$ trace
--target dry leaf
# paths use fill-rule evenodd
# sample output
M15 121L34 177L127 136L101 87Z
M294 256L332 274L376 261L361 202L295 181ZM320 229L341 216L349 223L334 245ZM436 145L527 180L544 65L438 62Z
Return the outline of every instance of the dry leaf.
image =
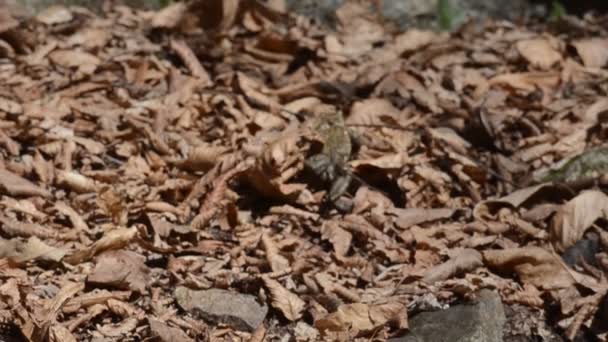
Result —
M20 239L0 240L0 258L7 258L19 265L31 260L38 260L58 262L66 255L68 251L63 249L50 246L46 244L38 238L34 236L29 238L26 242Z
M407 229L414 225L417 225L426 222L430 222L442 219L446 219L451 217L455 214L456 210L447 208L426 209L414 208L409 208L405 209L399 208L392 208L387 211L391 214L396 216L395 221L396 226L402 229Z
M60 5L56 5L47 8L40 12L36 15L36 19L40 22L47 25L52 25L65 23L73 20L73 14L69 9L64 6Z
M608 197L602 191L585 191L580 194L559 208L551 223L551 239L556 249L561 252L573 245L581 238L587 229L591 227L598 218L605 218L608 211Z
M33 196L50 197L52 196L50 192L36 185L28 180L17 175L4 169L0 169L0 190L4 191L12 196Z
M149 318L148 321L150 325L150 329L153 336L157 337L162 342L193 342L194 340L187 335L183 330L176 327L172 327L161 321L156 319Z
M516 43L517 50L532 66L537 67L543 70L547 70L557 62L561 61L561 54L555 50L548 40L540 38L538 39L523 40Z
M492 78L488 82L489 85L502 84L508 85L513 88L533 92L537 87L547 91L553 89L558 85L560 78L559 74L555 72L530 72L528 73L510 73L498 75Z
M290 265L289 260L280 254L280 252L274 240L267 232L262 235L262 241L266 254L266 258L271 267L273 272L280 272L284 271L288 269Z
M58 324L55 324L50 327L49 332L49 341L52 342L77 342L77 340L71 333L67 328L62 325Z
M430 31L426 31L415 29L411 29L399 35L395 39L395 48L396 52L400 55L407 52L417 51L419 49L429 44L438 38L437 32Z
M286 318L291 321L295 321L301 318L304 309L307 304L295 294L289 291L278 282L268 277L261 277L266 287L269 290L271 299L271 305L275 308L281 311Z
M583 39L572 42L572 44L576 49L583 62L586 67L595 68L601 68L605 66L608 61L608 39L602 38L589 38L587 39Z
M488 250L483 252L484 264L488 267L497 269L501 272L515 272L523 283L530 284L546 290L566 288L574 284L575 280L561 261L560 257L542 248L531 246L520 248L513 248L505 250Z
M477 251L473 249L463 249L446 262L429 269L424 276L423 280L425 283L432 284L438 281L445 280L453 276L457 276L467 272L469 272L483 265L482 260L482 255Z
M78 250L65 257L65 261L70 264L76 264L90 260L94 256L106 250L113 249L117 249L121 248L133 240L137 235L137 228L133 227L134 228L124 228L112 230L91 245L80 250Z
M188 8L186 3L182 2L175 2L163 8L159 11L155 13L151 20L151 26L155 28L162 28L171 29L177 27L184 16Z
M86 74L90 74L94 72L97 67L101 64L101 60L97 57L93 55L86 52L81 51L67 50L55 50L49 54L49 57L52 62L60 66L67 68L76 68L82 72Z
M150 280L148 267L145 264L145 257L139 254L129 251L110 251L100 254L96 259L96 264L91 274L88 275L87 282L89 283L115 287L121 289L127 289L142 293L146 293L146 288Z
M404 305L397 303L382 304L376 305L371 305L360 303L341 305L336 312L330 314L325 317L315 321L315 327L322 331L347 331L351 330L362 331L369 331L381 326L392 320L401 320L406 314Z
M47 300L38 318L37 316L38 325L34 331L34 340L42 341L47 334L52 323L54 323L55 319L67 301L77 293L83 290L85 286L83 282L66 282L53 298ZM61 331L59 331L60 335Z
M334 248L335 252L337 256L346 256L350 248L352 239L352 234L340 227L339 223L333 220L324 222L321 232L322 232L322 238L330 241Z

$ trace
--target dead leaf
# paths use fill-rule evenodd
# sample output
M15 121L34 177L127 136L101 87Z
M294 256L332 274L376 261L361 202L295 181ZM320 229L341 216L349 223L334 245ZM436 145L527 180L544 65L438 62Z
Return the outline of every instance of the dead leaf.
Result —
M360 303L341 305L336 312L330 314L325 317L315 321L315 327L322 331L347 331L351 330L362 331L370 331L385 324L389 321L403 319L399 316L406 316L404 304L396 303L383 304L375 305L371 305Z
M65 23L73 20L73 14L69 9L64 6L60 5L56 5L47 8L36 15L36 19L40 22L47 25L53 25Z
M547 91L554 89L558 84L560 77L557 72L546 72L511 73L496 75L487 81L490 86L497 84L504 84L516 89L524 90L529 92L534 91L537 87Z
M20 239L0 240L0 258L7 258L13 262L20 264L26 263L27 261L36 260L60 262L67 253L68 251L63 249L50 246L46 244L38 238L34 236L25 241Z
M340 227L339 223L333 220L324 222L321 232L322 232L322 238L330 241L334 248L336 255L341 256L346 256L350 248L352 240L352 234Z
M208 73L204 68L196 56L190 48L185 42L181 40L177 40L173 39L170 43L171 48L178 54L184 63L188 68L193 76L194 76L201 80L201 86L207 86L212 84L210 77Z
M463 249L445 263L435 266L427 271L423 279L424 283L432 284L438 281L445 280L453 276L457 276L475 269L482 266L482 255L477 251L473 249Z
M266 287L270 291L271 303L272 306L281 311L286 318L291 321L295 321L301 318L304 309L307 304L295 294L288 290L275 280L268 277L261 277Z
M284 271L289 268L290 264L288 259L281 255L276 243L272 237L267 233L262 234L262 241L264 248L266 252L266 258L271 267L273 272L280 272Z
M56 178L59 183L65 186L74 191L81 193L91 192L95 192L98 187L97 183L92 179L81 174L75 171L67 171L57 170L57 174Z
M559 208L551 223L551 239L556 249L560 252L573 245L581 238L587 229L591 227L598 218L605 217L608 212L608 197L602 191L592 191L583 192Z
M47 336L50 327L66 302L77 293L83 290L85 286L83 282L66 282L61 288L57 294L51 299L47 300L40 314L37 318L38 324L33 334L34 336L34 340L41 341ZM60 330L58 334L63 334Z
M97 57L93 55L86 52L74 50L55 50L49 54L49 57L52 62L60 66L67 68L76 68L80 71L86 74L92 74L101 63L101 60Z
M396 216L395 221L395 225L401 229L407 229L414 225L417 225L426 222L430 222L442 219L446 219L452 217L457 210L448 208L425 209L417 208L408 208L404 209L400 208L392 208L387 211L391 214Z
M155 13L151 20L151 26L155 28L162 28L171 29L177 27L180 22L183 18L188 8L187 4L182 2L176 2L172 3Z
M605 66L608 61L608 39L600 38L586 38L588 39L583 39L572 42L572 44L576 49L583 62L586 67L595 68L601 68Z
M396 52L400 55L404 53L416 51L422 48L436 40L438 36L435 32L431 31L421 30L415 29L411 29L399 35L395 39L395 48Z
M540 68L542 70L547 70L557 62L561 61L561 54L557 51L554 48L547 39L537 38L538 39L522 40L516 43L516 47L519 52L532 66Z
M139 254L129 251L117 250L119 251L110 251L100 254L96 259L96 265L92 272L87 278L87 282L93 284L116 287L116 288L125 290L129 289L141 293L145 293L148 284L150 280L148 267L145 264L145 257Z
M0 110L5 112L8 113L18 115L23 113L23 106L19 103L6 98L0 97Z
M77 340L67 328L62 325L58 324L55 324L50 327L49 332L49 341L52 342L77 342Z
M106 46L106 44L111 40L111 35L108 31L98 28L83 28L75 33L69 37L67 42L71 46L79 46L83 47L88 50L100 49Z
M50 192L36 185L28 180L17 175L4 169L0 169L0 190L6 191L9 195L14 196L39 196L48 198L52 196Z
M0 33L3 33L11 30L15 28L19 25L19 23L12 15L16 13L11 13L12 11L6 6L2 6L0 9Z
M167 325L166 323L156 319L148 318L148 321L150 325L150 329L153 335L160 339L160 341L165 342L169 342L173 341L178 342L191 342L195 341L191 338L181 329Z
M523 283L530 284L546 290L559 289L566 288L574 284L575 280L565 267L560 261L560 257L542 248L533 246L520 248L514 248L503 250L491 250L483 251L484 264L490 268L496 268L502 272L515 272Z
M137 236L137 228L133 227L134 228L124 228L112 230L91 245L79 250L73 252L64 259L67 262L74 265L89 260L97 254L110 249L117 249L121 248L127 244Z

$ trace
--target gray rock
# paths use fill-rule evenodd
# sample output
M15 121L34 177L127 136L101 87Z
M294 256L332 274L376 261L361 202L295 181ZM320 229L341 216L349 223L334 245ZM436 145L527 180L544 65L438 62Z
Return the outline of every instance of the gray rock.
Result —
M177 303L185 310L214 323L224 323L238 330L247 331L251 332L257 328L263 321L268 311L268 307L260 305L253 296L220 289L198 290L192 290L185 287L177 287L174 293Z
M498 294L489 290L481 290L475 303L457 305L445 310L420 313L409 320L410 332L402 337L391 339L391 342L497 342L503 341L503 326L506 320L503 305Z

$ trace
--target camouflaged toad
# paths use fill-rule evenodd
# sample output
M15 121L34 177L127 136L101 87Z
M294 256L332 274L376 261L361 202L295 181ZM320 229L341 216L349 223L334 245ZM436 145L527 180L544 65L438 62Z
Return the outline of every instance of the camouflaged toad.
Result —
M350 158L353 148L352 146L351 133L346 126L342 112L339 111L334 113L322 115L314 120L310 127L321 139L323 143L323 148L321 152L308 158L304 164L325 182L331 184L328 196L329 201L334 202L344 194L348 188L352 180L352 175L346 168L346 164Z

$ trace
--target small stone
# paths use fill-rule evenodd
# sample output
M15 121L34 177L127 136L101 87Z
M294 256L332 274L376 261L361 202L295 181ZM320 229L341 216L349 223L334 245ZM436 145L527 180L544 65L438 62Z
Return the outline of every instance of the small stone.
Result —
M449 309L431 312L420 313L409 320L409 332L404 336L388 340L392 342L464 342L482 341L487 342L503 342L503 326L506 320L504 308L499 295L491 290L481 290L475 304L462 304L453 306Z
M185 287L178 287L174 293L177 303L185 310L192 313L197 314L203 318L214 323L224 323L238 330L251 332L255 330L264 320L268 311L268 307L259 304L253 296L220 289L198 290L192 290Z

